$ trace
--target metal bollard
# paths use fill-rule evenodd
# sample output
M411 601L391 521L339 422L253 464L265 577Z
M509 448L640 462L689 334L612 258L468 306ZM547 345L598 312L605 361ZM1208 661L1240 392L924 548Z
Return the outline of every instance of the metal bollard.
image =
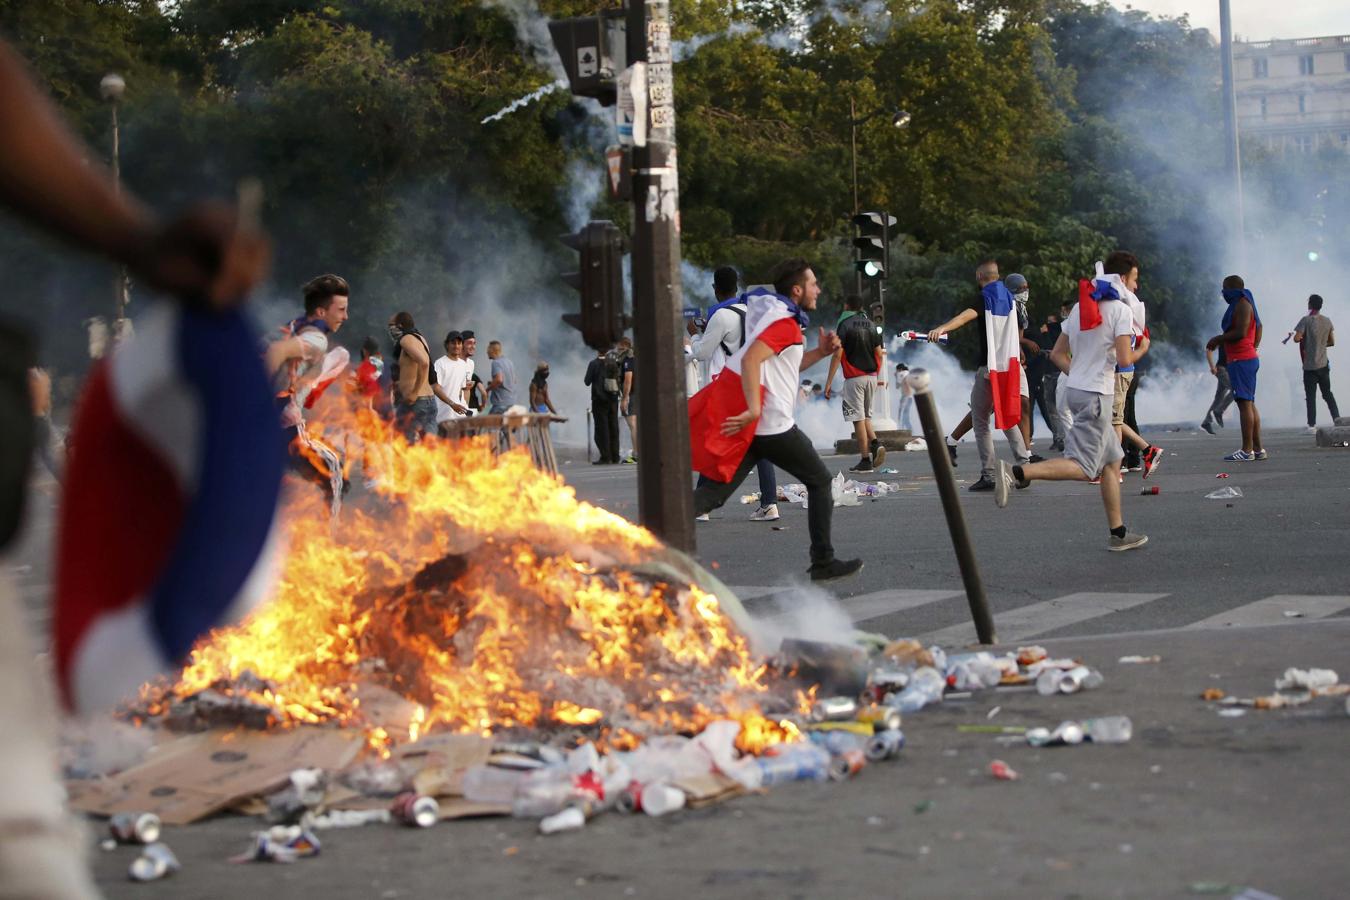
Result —
M961 573L979 643L988 645L997 643L994 625L968 531L961 508L953 471L945 445L945 437L931 390L931 376L924 368L909 371L908 380L914 391L914 401L922 426L932 467Z

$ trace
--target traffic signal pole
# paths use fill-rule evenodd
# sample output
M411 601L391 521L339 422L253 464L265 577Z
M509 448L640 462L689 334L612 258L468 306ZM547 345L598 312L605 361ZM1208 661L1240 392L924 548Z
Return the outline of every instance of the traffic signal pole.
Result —
M683 356L678 186L669 8L668 0L629 0L627 24L628 63L645 63L646 75L646 140L634 143L632 175L634 218L632 249L632 282L637 401L639 508L640 523L677 549L692 553L695 547L690 448Z

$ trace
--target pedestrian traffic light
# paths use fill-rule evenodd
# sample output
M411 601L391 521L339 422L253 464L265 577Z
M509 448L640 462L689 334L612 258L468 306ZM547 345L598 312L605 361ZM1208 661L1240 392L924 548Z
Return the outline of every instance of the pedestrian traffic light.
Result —
M566 73L571 92L575 96L596 98L603 107L615 105L617 97L617 73L626 69L627 47L625 10L613 9L594 16L554 20L548 22L551 38Z
M854 215L853 220L857 233L853 242L856 249L855 269L863 276L870 279L884 278L889 268L889 229L898 221L892 216L883 212L865 212Z
M586 344L597 350L609 349L624 333L631 323L624 313L624 299L622 277L622 259L627 248L622 232L612 221L592 221L575 234L565 235L560 240L580 253L580 267L578 272L565 274L563 280L581 293L580 313L562 315L563 321L581 331Z

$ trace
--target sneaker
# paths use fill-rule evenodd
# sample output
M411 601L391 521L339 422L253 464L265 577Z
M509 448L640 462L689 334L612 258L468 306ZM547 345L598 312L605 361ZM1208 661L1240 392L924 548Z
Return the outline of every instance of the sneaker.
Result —
M808 570L811 581L827 581L847 577L855 574L863 568L863 561L859 559L844 560L834 559L827 563L813 564Z
M775 521L781 518L777 504L769 504L758 509L750 516L750 520L760 522Z
M1223 457L1225 461L1252 461L1256 459L1256 455L1240 449Z
M1211 435L1215 435L1216 433L1213 425L1209 419L1207 419L1201 423L1200 428Z
M849 468L849 472L872 472L875 468L871 459L867 457L864 457L855 465Z
M1065 448L1063 441L1056 440L1050 445L1050 449L1055 452L1064 452Z
M948 443L946 446L950 457L951 464L953 468L957 468L957 449L956 445Z
M873 441L871 447L873 466L875 468L881 468L884 462L887 452L885 446L881 445L879 441Z
M710 522L710 513L704 513L704 514L696 516L695 521L698 522Z
M1255 460L1260 461L1268 459L1268 452L1264 449L1261 449L1254 451L1253 458Z
M1304 433L1308 435L1316 435L1317 431L1317 427L1315 425L1311 425L1307 427Z
M1114 552L1118 552L1137 548L1142 546L1148 542L1148 537L1145 535L1132 533L1127 531L1124 537L1110 536L1108 550Z
M994 480L991 477L982 475L981 478L967 488L968 491L977 492L989 491L994 490L995 486Z
M1033 454L1022 464L1031 464L1043 462L1045 461L1045 458L1037 454Z
M621 461L624 464L636 464L638 460L635 455L630 455Z
M1162 461L1163 455L1163 449L1156 446L1151 446L1144 452L1143 463L1143 470L1142 477L1145 479L1149 478L1156 470Z
M1223 421L1223 416L1221 412L1216 412L1214 416L1214 420L1217 425L1221 428L1225 427Z
M1101 476L1099 475L1094 478L1089 480L1088 483L1091 485L1095 485L1099 486L1101 483Z
M996 507L1003 508L1008 504L1013 477L1010 465L1004 460L999 459L997 462L994 474L994 486Z

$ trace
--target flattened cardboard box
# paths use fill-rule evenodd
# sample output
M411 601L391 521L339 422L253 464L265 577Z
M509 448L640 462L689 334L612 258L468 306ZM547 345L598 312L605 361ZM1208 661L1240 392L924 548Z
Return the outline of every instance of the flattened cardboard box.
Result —
M285 783L291 771L302 766L334 770L347 766L365 745L361 734L328 728L301 728L274 732L233 732L196 735L160 747L145 763L104 780L66 783L72 809L106 816L121 812L154 812L168 825L185 825L229 807L243 799L278 788Z

